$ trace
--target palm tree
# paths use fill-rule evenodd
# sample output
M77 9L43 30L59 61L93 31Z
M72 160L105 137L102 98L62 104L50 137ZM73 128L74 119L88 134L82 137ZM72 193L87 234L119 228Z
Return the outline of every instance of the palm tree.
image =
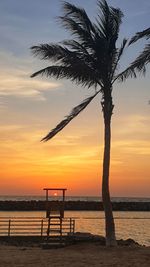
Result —
M104 150L103 163L102 186L102 197L105 215L106 243L107 246L113 246L117 245L115 233L115 228L109 189L109 175L110 157L111 135L111 118L113 113L114 105L112 99L112 95L113 85L115 81L120 80L123 74L118 72L118 64L127 45L127 39L123 39L122 43L119 48L116 45L118 38L119 31L122 20L123 14L119 8L110 7L105 0L99 0L97 4L99 12L95 23L91 22L85 10L67 2L64 2L63 6L64 14L59 18L63 26L70 31L74 39L65 40L57 44L53 43L40 45L31 47L32 52L35 56L39 56L43 60L49 60L53 63L51 65L34 73L31 77L34 77L38 75L45 75L48 77L54 77L57 79L61 79L65 78L88 88L95 87L95 93L73 109L69 115L63 120L42 139L42 141L47 141L53 137L59 132L74 118L100 93L101 95L101 103L104 120ZM124 73L124 74L130 70L128 69Z
M144 74L145 74L146 70L146 67L149 62L150 64L150 43L147 43L144 48L143 50L140 54L130 65L126 70L121 73L119 78L123 81L129 77L136 77L137 72ZM142 38L146 38L148 40L150 37L150 28L147 28L147 29L141 32L137 32L131 39L129 43L129 45L130 45L136 42Z

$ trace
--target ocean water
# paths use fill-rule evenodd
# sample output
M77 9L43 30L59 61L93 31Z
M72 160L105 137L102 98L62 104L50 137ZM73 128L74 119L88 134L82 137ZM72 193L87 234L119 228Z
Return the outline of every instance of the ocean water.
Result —
M143 245L150 246L150 212L128 212L120 211L118 212L114 212L115 223L116 227L116 233L117 239L124 239L131 238ZM75 219L75 232L89 232L94 234L103 235L104 237L105 230L104 212L100 211L65 211L65 217L71 217ZM0 217L6 217L10 218L15 217L36 217L41 218L45 217L45 211L33 211L35 212L30 211L26 212L6 211L0 211Z

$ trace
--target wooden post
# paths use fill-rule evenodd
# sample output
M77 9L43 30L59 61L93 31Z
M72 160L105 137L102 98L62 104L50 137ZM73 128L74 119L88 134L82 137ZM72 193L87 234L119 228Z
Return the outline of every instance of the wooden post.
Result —
M73 219L73 234L75 230L75 219Z
M41 221L41 236L43 236L43 218Z
M46 201L48 201L48 189L46 189Z
M10 229L11 223L11 219L9 219L8 228L8 236L10 236Z
M46 190L46 204L48 210L48 190Z
M47 237L49 237L50 231L50 216L48 219L48 224L47 233Z
M63 189L63 203L65 200L65 189Z
M71 234L72 223L72 219L70 217L70 232Z

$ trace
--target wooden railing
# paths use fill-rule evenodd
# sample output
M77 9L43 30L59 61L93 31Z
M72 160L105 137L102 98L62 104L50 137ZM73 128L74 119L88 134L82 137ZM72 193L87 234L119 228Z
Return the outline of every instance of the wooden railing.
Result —
M0 217L0 236L46 236L47 234L48 220L47 218L35 217L10 217L12 218L6 217ZM75 230L75 220L71 218L64 218L62 222L62 234L65 235L69 234L73 234Z

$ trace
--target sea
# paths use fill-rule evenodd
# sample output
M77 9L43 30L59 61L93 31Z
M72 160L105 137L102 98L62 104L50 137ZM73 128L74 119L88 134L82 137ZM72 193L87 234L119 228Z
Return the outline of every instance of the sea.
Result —
M130 238L133 239L139 243L146 246L150 246L150 212L118 211L114 211L114 215L116 232L117 239L126 239ZM105 235L105 228L104 211L65 211L65 217L70 219L70 217L75 219L75 232L87 232L100 235ZM37 217L41 218L45 217L45 211L0 211L0 217ZM45 200L45 196L0 196L0 200L13 200L17 201L26 200ZM114 197L111 201L118 202L150 202L150 198ZM101 197L92 197L74 196L72 197L67 195L66 200L73 200L75 201L79 200L90 201L101 201Z

